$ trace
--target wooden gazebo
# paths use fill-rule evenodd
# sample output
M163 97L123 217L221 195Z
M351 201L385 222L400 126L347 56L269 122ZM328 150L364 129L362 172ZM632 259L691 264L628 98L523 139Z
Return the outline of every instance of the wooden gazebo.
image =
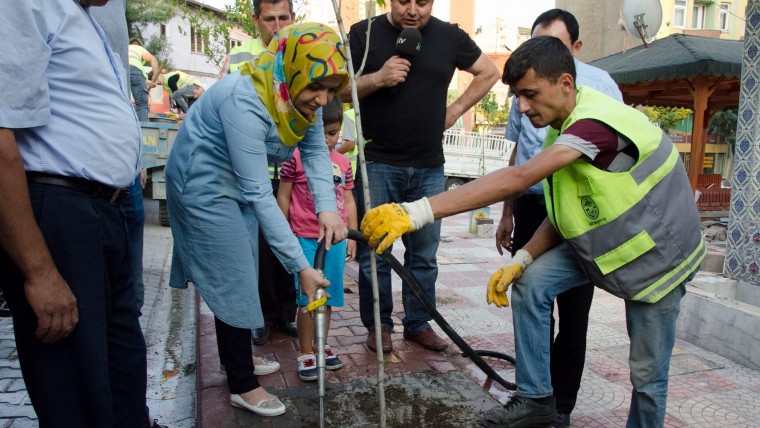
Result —
M692 188L696 188L697 176L702 173L707 137L707 126L712 115L719 110L739 106L739 100L743 47L743 41L725 40L678 34L674 34L650 43L648 48L641 46L591 62L590 64L607 71L619 85L625 102L630 105L665 106L691 108L694 112L690 158L688 173Z

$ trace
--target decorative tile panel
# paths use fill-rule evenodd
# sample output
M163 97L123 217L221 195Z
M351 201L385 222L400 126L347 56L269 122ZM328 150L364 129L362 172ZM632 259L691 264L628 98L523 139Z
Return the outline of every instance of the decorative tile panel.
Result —
M760 286L760 161L760 114L760 84L760 13L760 0L749 0L746 12L747 19L746 24L739 110L740 114L737 126L737 142L734 157L730 211L729 216L727 249L724 267L724 273L732 278Z

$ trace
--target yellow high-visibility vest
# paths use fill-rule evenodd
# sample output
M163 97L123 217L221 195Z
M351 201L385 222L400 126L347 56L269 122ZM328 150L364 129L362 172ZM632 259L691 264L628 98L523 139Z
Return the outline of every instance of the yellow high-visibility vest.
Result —
M592 283L624 299L654 303L670 292L698 268L707 251L700 231L700 220L685 168L675 146L664 132L640 112L588 87L579 87L576 106L559 131L549 127L543 149L549 148L569 126L581 119L590 119L603 123L631 141L638 151L638 160L628 172L607 172L580 158L556 172L544 182L546 205L549 218L581 262Z

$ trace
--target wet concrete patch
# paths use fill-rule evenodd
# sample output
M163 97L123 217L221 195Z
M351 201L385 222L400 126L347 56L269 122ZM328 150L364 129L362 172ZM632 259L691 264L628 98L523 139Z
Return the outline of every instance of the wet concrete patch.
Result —
M443 374L428 371L387 378L385 389L386 427L436 428L441 427L469 427L476 426L479 415L499 403L470 378L458 372ZM357 379L347 383L327 383L325 398L325 427L375 427L379 425L379 404L375 378ZM235 411L234 422L229 426L265 426L282 427L319 427L319 402L316 383L309 383L298 388L271 390L289 407L286 414L273 418L262 418L243 411Z

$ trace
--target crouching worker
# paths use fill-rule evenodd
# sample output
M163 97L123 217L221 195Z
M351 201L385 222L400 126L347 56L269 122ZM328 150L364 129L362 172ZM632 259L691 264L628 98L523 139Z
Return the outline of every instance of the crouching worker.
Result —
M205 88L201 82L192 76L180 71L175 70L170 72L163 73L163 84L165 89L170 95L175 104L180 111L180 115L184 115L188 110L190 105L196 100L205 92Z
M516 357L516 393L505 406L491 409L480 418L482 427L553 425L556 413L550 376L549 327L550 306L558 294L590 282L625 300L630 347L629 362L633 390L627 426L664 426L669 364L675 338L675 325L686 282L690 280L707 252L700 233L700 223L689 181L675 146L663 132L639 112L588 87L575 87L575 66L570 52L557 37L543 36L527 40L508 58L503 79L518 97L520 113L527 115L535 128L550 125L542 152L521 165L502 169L451 191L411 203L382 205L368 212L360 226L372 246L382 253L396 238L441 218L516 197L543 178L548 217L524 249L517 252L511 263L491 276L487 293L496 303L505 303L507 286L515 280L512 296Z

